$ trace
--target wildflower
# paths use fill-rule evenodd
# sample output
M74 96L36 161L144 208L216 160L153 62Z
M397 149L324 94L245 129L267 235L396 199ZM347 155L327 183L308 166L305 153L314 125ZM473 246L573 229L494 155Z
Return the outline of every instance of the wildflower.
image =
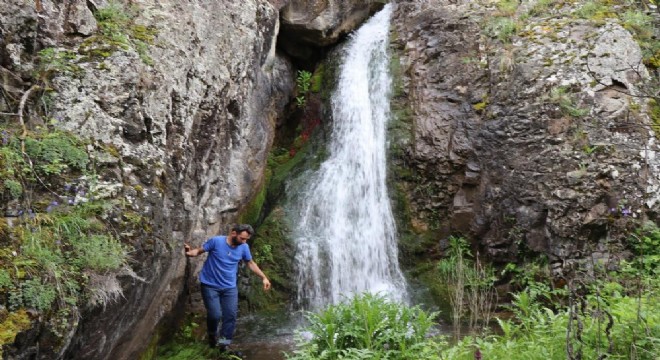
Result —
M633 213L632 212L631 208L623 208L621 211L622 215L625 216L629 216Z
M476 349L474 356L475 360L480 360L482 359L482 355L479 349Z
M1 134L2 140L2 145L7 145L9 141L9 133L8 135L7 131L3 130L0 134Z
M69 192L71 189L71 185L67 184L64 186L64 188L65 192Z
M617 209L615 208L610 208L610 212L612 213L616 213L617 211Z
M68 204L70 205L74 205L75 203L74 199L73 198L69 198L68 200Z
M60 204L56 201L52 201L48 206L46 209L46 212L50 213L53 209L59 205Z

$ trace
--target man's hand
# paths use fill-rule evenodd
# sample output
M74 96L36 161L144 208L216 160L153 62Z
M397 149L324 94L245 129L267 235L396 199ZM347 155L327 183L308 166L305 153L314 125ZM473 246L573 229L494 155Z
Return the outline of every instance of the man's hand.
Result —
M264 277L262 280L263 284L263 289L266 291L270 290L271 286L271 284L268 278Z
M191 248L189 244L184 243L184 247L185 255L189 257L195 257L202 253L204 251L200 248Z

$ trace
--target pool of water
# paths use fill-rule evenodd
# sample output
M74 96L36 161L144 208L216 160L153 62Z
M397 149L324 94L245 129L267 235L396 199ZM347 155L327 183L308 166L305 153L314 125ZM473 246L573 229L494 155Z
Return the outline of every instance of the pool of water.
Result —
M281 360L285 359L284 352L293 352L295 343L294 339L297 329L302 328L303 320L302 314L298 313L283 312L264 314L259 314L244 316L239 316L236 334L234 340L236 347L242 351L246 360Z

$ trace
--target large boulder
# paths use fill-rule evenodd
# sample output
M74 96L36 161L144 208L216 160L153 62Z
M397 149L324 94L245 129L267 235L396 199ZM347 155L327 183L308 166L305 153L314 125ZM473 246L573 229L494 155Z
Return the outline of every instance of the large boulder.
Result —
M336 43L340 39L355 29L366 19L378 10L382 8L385 2L378 0L316 0L312 1L302 0L290 0L281 10L282 29L279 41L279 45L283 47L287 53L295 57L303 59L312 59L319 49Z

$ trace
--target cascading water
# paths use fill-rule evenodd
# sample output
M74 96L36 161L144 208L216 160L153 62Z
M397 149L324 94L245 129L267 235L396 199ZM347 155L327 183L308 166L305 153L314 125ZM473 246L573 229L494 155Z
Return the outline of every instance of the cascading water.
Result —
M394 300L404 300L406 296L405 284L397 259L396 231L386 187L386 125L389 115L390 76L388 71L389 57L387 52L391 5L388 4L350 37L346 51L337 88L332 97L333 128L329 148L329 157L309 179L298 201L299 218L294 234L297 251L296 260L299 305L306 308L317 308L326 304L339 302L347 296L364 292L380 293Z

